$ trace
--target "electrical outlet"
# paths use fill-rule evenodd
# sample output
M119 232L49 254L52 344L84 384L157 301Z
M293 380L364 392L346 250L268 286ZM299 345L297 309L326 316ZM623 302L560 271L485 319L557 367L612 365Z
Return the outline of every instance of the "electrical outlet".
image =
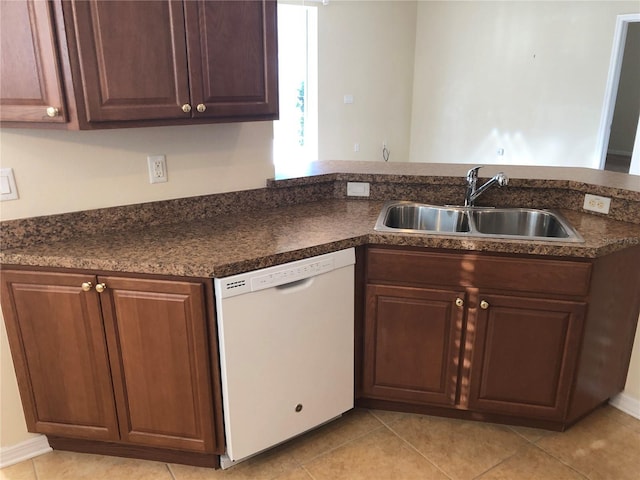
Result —
M167 172L166 159L165 155L149 155L147 158L148 162L149 180L151 184L157 183L168 182Z
M611 200L609 197L603 197L590 194L585 194L585 197L583 207L586 210L592 211L605 214L608 214L609 212Z
M347 196L353 196L368 197L370 194L370 184L367 182L347 182Z
M16 185L14 173L12 168L2 168L0 171L0 201L10 200L14 200L19 198Z

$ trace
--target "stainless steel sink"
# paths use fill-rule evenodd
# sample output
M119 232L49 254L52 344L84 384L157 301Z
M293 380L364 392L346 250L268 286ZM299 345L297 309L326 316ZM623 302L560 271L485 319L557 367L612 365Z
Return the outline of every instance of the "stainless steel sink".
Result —
M382 221L382 226L397 230L415 230L439 232L470 232L469 217L464 209L459 209L419 204L403 204L389 205Z
M493 210L471 210L471 217L476 228L479 233L491 235L500 235L526 237L537 237L567 239L572 236L573 230L567 222L556 214L545 210L523 209L497 209Z
M582 238L575 230L559 213L547 210L514 208L456 207L439 206L403 201L386 202L377 220L375 230L385 232L442 234L497 238L574 242L584 242Z

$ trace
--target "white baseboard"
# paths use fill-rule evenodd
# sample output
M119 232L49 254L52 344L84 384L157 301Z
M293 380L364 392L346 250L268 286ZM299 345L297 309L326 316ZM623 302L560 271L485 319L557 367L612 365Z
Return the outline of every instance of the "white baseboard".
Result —
M623 392L610 399L609 403L616 408L640 420L640 401Z
M0 468L3 468L37 456L52 451L52 450L45 435L40 435L14 445L0 448Z

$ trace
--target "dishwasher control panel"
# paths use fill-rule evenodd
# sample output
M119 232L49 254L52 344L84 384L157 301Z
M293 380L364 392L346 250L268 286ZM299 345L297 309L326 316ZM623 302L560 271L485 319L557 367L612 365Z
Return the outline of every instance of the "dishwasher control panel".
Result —
M303 280L312 277L355 263L355 253L353 248L309 258L285 264L223 278L216 279L216 294L224 298L240 295Z
M257 277L252 278L251 283L251 290L254 291L277 286L301 280L324 273L331 271L334 267L333 258L317 261L313 263L288 268L270 273Z

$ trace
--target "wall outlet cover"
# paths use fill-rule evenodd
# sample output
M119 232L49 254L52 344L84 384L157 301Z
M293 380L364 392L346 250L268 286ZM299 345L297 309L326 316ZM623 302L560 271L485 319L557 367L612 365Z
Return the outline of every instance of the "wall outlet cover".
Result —
M370 193L370 184L367 182L347 182L347 196L369 197Z
M0 171L0 201L10 200L14 200L19 198L16 185L14 173L12 168L2 168Z
M600 213L605 214L609 214L611 199L608 197L603 197L590 194L585 194L585 197L583 207L586 210Z

